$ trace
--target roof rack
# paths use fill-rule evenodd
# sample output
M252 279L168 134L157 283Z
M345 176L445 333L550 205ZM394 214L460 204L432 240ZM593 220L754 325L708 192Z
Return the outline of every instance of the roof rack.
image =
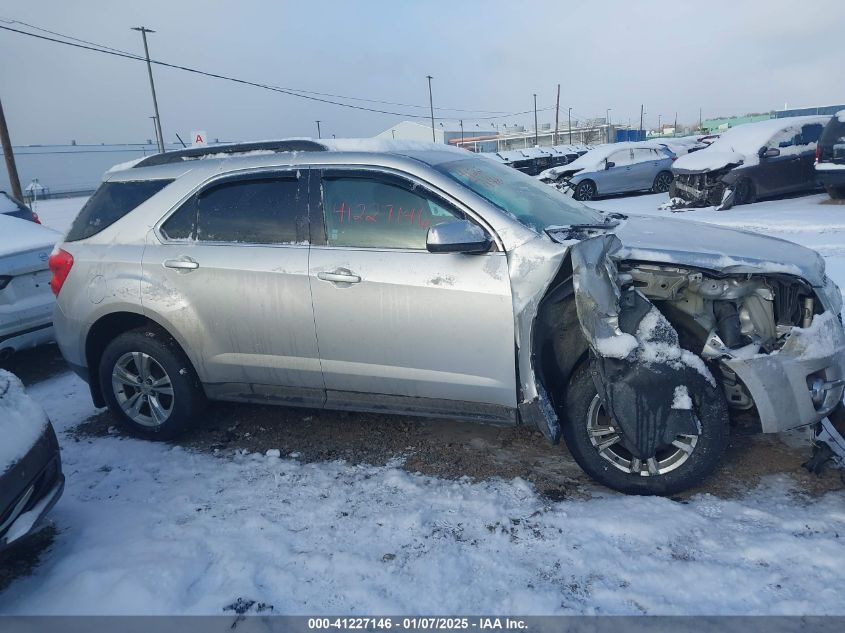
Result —
M327 151L326 146L312 140L283 140L281 141L265 141L198 147L157 154L147 157L135 164L134 168L146 167L177 163L184 160L199 159L220 154L239 154L257 151L284 152L305 151Z

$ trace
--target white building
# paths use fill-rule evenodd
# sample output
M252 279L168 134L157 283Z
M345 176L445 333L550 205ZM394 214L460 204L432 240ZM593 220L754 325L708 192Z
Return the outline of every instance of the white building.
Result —
M425 141L432 142L432 131L431 126L411 121L403 121L376 135L376 138L382 138L404 140ZM437 126L434 131L436 143L446 143L446 133L443 128Z

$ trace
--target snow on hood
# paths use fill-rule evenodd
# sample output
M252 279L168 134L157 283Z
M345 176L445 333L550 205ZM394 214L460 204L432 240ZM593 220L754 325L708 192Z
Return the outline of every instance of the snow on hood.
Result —
M54 230L30 221L0 214L0 257L16 253L34 250L40 248L51 250L56 243L61 240L62 234Z
M49 422L43 410L26 394L22 383L15 375L0 368L0 438L0 474L4 473L26 455L39 438Z
M745 162L746 156L740 153L727 151L711 151L709 148L680 156L673 164L673 170L681 172L704 172L717 170L731 164L739 164Z
M631 215L613 231L624 245L620 257L626 259L690 266L727 273L781 273L801 277L814 286L824 285L825 269L824 259L815 251L791 242L746 231L705 223L669 218Z

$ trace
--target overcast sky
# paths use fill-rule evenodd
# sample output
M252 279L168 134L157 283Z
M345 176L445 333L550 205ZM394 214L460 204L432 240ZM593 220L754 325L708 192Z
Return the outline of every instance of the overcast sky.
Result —
M644 102L646 127L656 127L658 119L695 122L702 107L704 118L795 106L845 103L845 69L841 52L845 7L843 0L758 0L550 2L488 1L335 1L313 0L256 2L165 0L121 1L3 0L0 16L141 54L140 34L128 28L143 24L158 31L149 37L152 58L277 86L417 105L425 107L392 106L356 101L360 105L427 116L428 90L425 75L432 74L436 116L464 117L465 130L492 125L477 113L459 113L441 108L511 112L531 110L535 91L540 109L554 106L556 83L561 83L561 120L571 106L574 118L603 116L610 107L613 122L638 122L640 105ZM69 142L140 142L153 136L151 98L144 64L0 31L0 93L14 144ZM241 140L316 135L315 119L321 119L324 136L370 136L408 117L361 112L169 69L154 68L165 139L203 128L212 139ZM495 119L499 123L533 125L533 114ZM540 112L540 122L554 122L554 112Z

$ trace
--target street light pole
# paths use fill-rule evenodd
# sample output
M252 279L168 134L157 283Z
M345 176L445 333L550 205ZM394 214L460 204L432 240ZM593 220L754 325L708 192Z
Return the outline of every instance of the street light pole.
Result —
M535 93L533 94L534 102L534 111L535 133L535 146L539 146L538 135L538 130L537 107L537 94Z
M607 141L611 143L611 125L610 116L609 114L612 109L607 107L606 111L606 115L607 137Z
M643 108L644 108L643 104L641 104L641 112L639 130L641 136L643 129L643 118L644 112Z
M464 138L464 129L463 122L464 121L460 120L459 121L461 132L461 143L463 146Z
M320 120L316 120L317 129L318 133L318 139L321 139L321 130L320 125L321 121Z
M154 108L156 126L157 140L160 153L164 153L164 140L161 128L161 123L152 71L146 34L156 32L143 26L139 27L132 27L131 30L135 30L141 32L142 36L152 96Z
M431 126L432 134L432 142L436 143L435 129L434 118L433 103L432 90L432 86L431 82L433 78L431 75L427 75L429 91L430 101Z
M557 86L556 109L555 121L554 144L557 145L558 143L559 118L559 112L560 90L560 85L558 82Z
M571 146L572 142L572 133L571 116L571 112L572 108L570 106L568 109L568 119L569 139L569 143Z

